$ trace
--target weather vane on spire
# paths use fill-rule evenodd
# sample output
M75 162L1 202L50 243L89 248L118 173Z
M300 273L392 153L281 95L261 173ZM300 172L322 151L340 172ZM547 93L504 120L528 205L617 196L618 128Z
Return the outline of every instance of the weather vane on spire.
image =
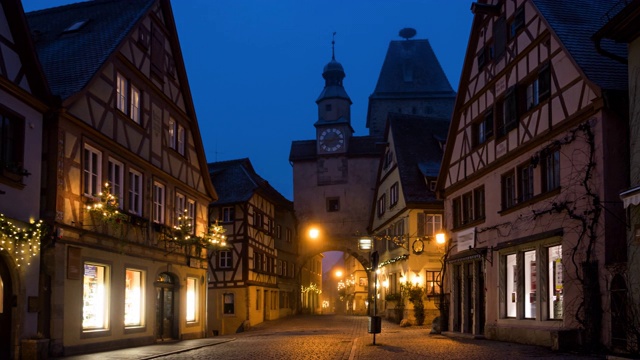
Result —
M335 38L336 32L333 32L332 41L332 60L335 60Z

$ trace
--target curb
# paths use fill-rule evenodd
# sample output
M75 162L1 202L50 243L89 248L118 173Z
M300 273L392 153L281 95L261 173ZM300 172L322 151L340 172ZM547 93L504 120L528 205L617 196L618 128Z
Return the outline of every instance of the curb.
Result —
M232 338L224 340L218 342L207 344L191 347L186 347L182 349L167 352L159 354L152 355L140 358L141 360L145 360L154 359L167 356L185 352L189 351L217 345L229 342L234 341L237 339L235 338Z

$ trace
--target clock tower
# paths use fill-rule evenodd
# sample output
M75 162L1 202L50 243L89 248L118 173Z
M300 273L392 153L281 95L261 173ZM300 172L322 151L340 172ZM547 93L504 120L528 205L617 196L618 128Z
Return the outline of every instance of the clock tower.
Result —
M316 101L318 108L318 121L313 125L316 127L317 155L345 154L348 150L349 140L354 132L351 126L351 118L350 107L352 103L343 86L343 80L345 76L344 70L341 64L335 60L335 51L334 49L335 41L332 41L332 59L324 68L322 76L325 80L325 85L320 95Z

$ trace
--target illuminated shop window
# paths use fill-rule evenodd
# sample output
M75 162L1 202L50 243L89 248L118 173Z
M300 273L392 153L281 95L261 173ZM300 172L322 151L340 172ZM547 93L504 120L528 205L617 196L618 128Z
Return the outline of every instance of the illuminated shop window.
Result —
M143 294L144 294L142 281L143 275L141 270L127 269L125 279L125 317L124 322L125 326L143 326L143 316L144 312L143 303Z
M526 251L524 254L524 289L525 293L524 304L525 318L529 318L532 319L536 317L536 288L537 286L536 255L535 251Z
M548 273L549 285L549 319L563 319L563 276L562 253L562 245L559 245L548 248L548 267L549 275Z
M109 325L108 321L109 307L109 287L107 275L108 267L105 265L90 263L84 263L83 292L83 322L82 324L83 330L92 330L107 329Z
M188 277L186 284L186 294L187 298L186 305L186 322L193 322L197 321L196 313L197 305L197 278Z
M516 285L517 277L516 254L511 254L506 256L506 297L507 295L506 304L506 317L516 317L517 301Z

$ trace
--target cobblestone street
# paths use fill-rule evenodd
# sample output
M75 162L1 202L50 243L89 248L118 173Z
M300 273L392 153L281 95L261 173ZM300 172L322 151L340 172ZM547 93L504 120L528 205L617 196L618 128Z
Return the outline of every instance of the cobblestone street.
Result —
M556 353L546 348L493 341L452 338L446 336L429 334L430 327L417 327L401 328L397 325L386 321L382 322L382 333L376 335L376 346L372 345L372 335L367 333L368 318L363 316L358 317L354 316L322 315L324 316L296 316L263 323L244 333L227 336L235 340L211 346L162 357L162 359L340 359L345 360L368 359L512 359L533 358L556 359L601 359L605 357L581 356L576 354Z

